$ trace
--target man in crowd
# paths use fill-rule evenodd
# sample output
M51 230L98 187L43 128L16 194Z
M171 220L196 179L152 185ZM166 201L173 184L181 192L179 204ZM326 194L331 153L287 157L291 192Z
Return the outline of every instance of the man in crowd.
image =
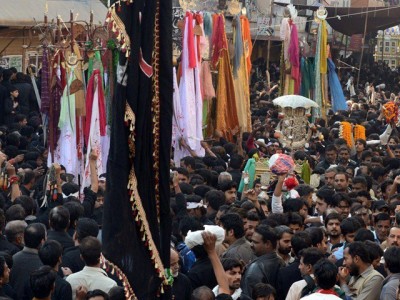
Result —
M229 288L232 299L237 300L250 300L251 298L242 293L240 286L242 276L243 266L239 260L231 258L222 259L222 265L224 269L226 277L228 278ZM214 294L217 296L219 293L218 286L213 289Z
M58 273L60 267L61 260L62 254L62 245L58 242L54 240L47 240L42 246L39 250L39 256L43 264L52 267L55 272ZM52 300L68 300L72 299L72 292L71 285L66 281L58 274L56 276L54 292L52 294ZM70 270L63 268L62 271L63 275L66 276L72 272Z
M290 288L293 283L302 279L302 275L299 268L300 262L300 254L302 250L311 247L311 240L308 233L304 232L298 232L294 234L291 240L292 248L292 252L295 259L291 264L287 266L280 269L278 274L277 285L277 300L285 299L288 292Z
M48 239L58 241L62 245L63 249L69 248L74 246L74 243L72 239L68 234L67 231L69 227L70 221L70 215L68 209L62 206L54 207L50 212L49 217L49 221L50 229L48 233Z
M76 228L73 237L74 243L74 247L66 248L63 253L61 265L64 268L68 268L74 273L81 271L84 268L85 264L82 259L80 251L79 246L83 239L89 236L93 237L97 237L99 230L97 223L93 220L88 218L82 218L77 221Z
M315 281L318 287L315 292L309 295L302 298L302 299L307 300L339 300L344 298L339 297L339 295L334 287L337 280L338 274L338 269L333 263L326 259L321 259L314 265L314 269Z
M24 246L23 250L13 255L13 266L11 270L10 277L10 283L16 292L19 300L24 296L25 288L29 280L30 273L36 270L43 265L38 254L40 248L46 240L47 235L45 226L40 223L34 223L27 226L24 233L25 246Z
M391 225L391 220L389 214L385 213L380 213L374 216L374 227L376 234L376 236L380 243L386 241L387 237L388 237Z
M399 287L400 273L400 248L397 246L392 246L387 249L384 253L383 258L384 256L384 266L386 271L388 275L384 280L382 284L382 289L379 300L395 300L397 295L398 285Z
M291 241L293 234L293 233L289 227L283 225L275 227L275 231L276 231L278 236L277 249L277 254L282 258L286 265L287 265L291 264L294 260L294 259L291 255L292 248Z
M357 231L361 228L361 224L360 223L356 218L352 217L345 219L341 222L340 227L340 229L345 241L343 245L336 251L333 254L335 260L339 260L343 258L344 248L345 250L346 245L352 243L354 240L355 235Z
M327 245L328 247L328 251L331 252L332 248L336 248L341 246L343 241L342 240L341 236L342 236L340 228L340 224L342 220L341 216L337 213L330 213L324 220L325 224L326 232L328 236L328 241Z
M85 287L88 291L96 289L99 289L107 293L113 287L118 285L113 279L109 278L106 272L100 267L101 245L100 241L94 237L88 236L82 240L79 246L81 256L85 264L85 266L82 271L69 275L66 280L71 285L72 291L72 300L76 299L76 293L80 287Z
M315 287L315 283L313 286L314 276L314 271L313 267L319 260L324 258L324 253L316 248L308 248L301 251L299 255L300 255L300 260L299 269L304 279L293 283L289 290L285 300L298 300L309 293L313 291Z
M331 144L332 145L328 145L325 150L325 159L320 162L316 167L317 168L322 168L325 170L326 170L331 167L331 166L336 164L337 156L337 149L335 145Z
M220 219L221 225L225 231L225 242L230 246L222 256L224 258L233 258L237 259L242 262L246 265L255 258L255 257L251 249L251 245L244 236L245 232L244 231L243 222L241 218L238 214L230 213L223 215Z
M257 283L262 282L271 284L275 288L278 271L284 264L281 258L279 258L276 252L277 240L277 236L273 229L264 225L259 225L255 230L252 239L252 248L257 258L249 264L243 275L241 286L243 293L250 297L252 294L252 290Z
M183 274L179 272L180 268L179 260L179 255L177 251L175 249L171 248L170 259L170 264L172 275L174 278L172 289L172 294L175 300L184 300L190 298L192 291L190 280Z
M0 256L0 299L11 299L6 295L4 290L4 286L9 283L10 269L7 264L6 261L3 256Z
M51 300L51 296L53 291L54 291L56 278L56 272L49 266L43 266L38 269L34 271L30 274L30 285L34 299L47 300Z
M363 242L352 242L344 249L344 256L343 267L340 268L339 273L340 287L345 291L346 295L355 299L374 300L379 298L383 280L383 276L373 268L371 258ZM351 279L348 281L349 274Z

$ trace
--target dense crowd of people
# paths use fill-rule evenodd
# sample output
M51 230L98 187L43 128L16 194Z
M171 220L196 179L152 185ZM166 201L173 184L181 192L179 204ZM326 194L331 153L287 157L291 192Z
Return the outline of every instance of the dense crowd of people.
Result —
M279 93L279 66L272 63L269 69L271 84L266 83L264 61L259 60L251 79L252 132L232 132L235 141L229 143L219 131L209 140L202 142L207 156L198 157L189 149L192 155L182 159L179 166L171 165L170 177L172 226L171 261L173 299L252 299L256 300L333 299L383 300L398 299L400 272L400 141L396 123L386 121L382 107L388 101L398 102L398 73L378 64L366 67L358 87L351 80L355 95L346 84L357 74L343 73L341 79L348 101L348 111L329 112L326 119L316 120L312 137L303 148L295 151L282 145L275 131L280 119L272 101ZM105 174L96 174L96 153L90 155L91 185L81 194L75 179L58 164L47 165L47 150L44 144L44 134L32 79L11 69L1 71L0 104L0 299L126 299L119 279L101 269L101 230L104 198L106 186ZM314 181L307 185L298 172L292 171L278 175L267 185L248 173L254 173L254 162L261 157L268 158L277 153L284 153L310 165ZM366 139L357 139L351 148L340 136L339 121L362 125L366 128ZM183 141L181 147L189 147Z

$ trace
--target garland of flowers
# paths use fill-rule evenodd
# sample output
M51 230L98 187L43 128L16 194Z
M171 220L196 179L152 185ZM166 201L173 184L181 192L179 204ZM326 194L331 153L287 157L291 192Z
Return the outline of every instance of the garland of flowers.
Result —
M354 138L355 140L360 139L366 140L366 130L364 126L360 125L355 125L354 132Z
M109 261L101 254L100 261L101 266L106 272L110 272L111 274L115 274L122 283L124 288L125 294L125 298L129 300L138 300L138 299L133 290L126 276L120 268L111 262Z
M398 108L396 104L392 101L389 102L383 105L383 113L387 123L393 122L396 123L398 122Z
M340 123L340 127L339 136L344 139L349 147L352 147L353 145L352 129L352 125L348 122L344 121Z
M130 56L131 47L131 43L130 38L126 30L125 26L123 22L118 15L116 11L116 7L118 4L118 10L120 10L121 5L121 1L119 1L110 6L107 14L105 23L106 23L108 29L115 33L117 41L120 45L120 50L124 53L127 58ZM126 0L122 2L127 2L127 6L134 1L132 0L128 3Z

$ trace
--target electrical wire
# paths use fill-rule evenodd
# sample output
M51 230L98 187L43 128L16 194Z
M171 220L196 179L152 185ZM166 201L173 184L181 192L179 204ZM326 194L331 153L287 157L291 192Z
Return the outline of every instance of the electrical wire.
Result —
M326 20L338 18L348 17L358 15L366 14L370 14L375 12L386 11L390 10L394 8L400 8L400 5L396 6L394 6L381 8L373 10L367 10L362 12L358 12L349 14L341 15L336 14L335 16L327 17ZM296 20L294 23L297 25L310 23L315 21L313 20L315 19L311 20L302 21ZM278 24L274 24L274 25L269 26L269 28L275 27L279 27L282 25ZM249 30L258 30L258 28L252 28ZM283 7L285 6L280 6Z

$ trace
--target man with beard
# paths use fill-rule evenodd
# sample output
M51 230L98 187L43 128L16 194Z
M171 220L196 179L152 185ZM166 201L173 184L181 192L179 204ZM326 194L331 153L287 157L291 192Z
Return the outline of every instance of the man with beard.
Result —
M334 258L332 257L333 260L339 260L343 259L344 249L347 245L353 242L355 237L356 232L362 227L359 221L354 217L343 219L340 225L340 229L343 237L344 237L345 241L343 245L336 251L331 255L335 257Z
M278 141L274 139L270 139L270 140L267 145L267 152L269 153L267 153L269 157L270 157L275 154L276 154L276 152L279 147L279 143Z
M279 256L283 259L286 265L287 266L293 262L294 258L290 255L292 248L291 241L293 234L289 227L282 225L281 226L277 226L275 229L277 233L278 237L277 252Z
M325 170L327 170L331 165L335 165L336 164L337 154L337 149L335 145L331 144L327 146L326 145L325 154L325 158L324 160L317 164L316 169L318 168L322 168Z
M320 260L324 258L324 253L320 250L316 248L313 247L302 250L300 253L300 260L299 269L304 279L294 282L290 288L286 297L286 300L299 300L303 296L302 292L305 287L307 287L308 283L307 279L311 278L311 282L314 278L314 274L313 276L314 271L313 266Z
M335 192L340 192L347 193L349 190L349 179L347 174L343 172L340 172L335 175L335 179L334 186Z
M244 293L248 296L252 296L252 291L255 285L260 282L271 284L274 288L276 287L277 275L279 269L284 266L284 262L279 257L276 252L277 240L277 236L274 230L270 227L266 225L258 225L252 237L252 249L257 258L249 264L243 275L243 279L241 283L241 287Z
M328 247L328 251L331 252L333 248L339 247L341 246L343 242L341 238L341 235L340 224L342 220L341 216L337 213L330 213L325 219L325 224L326 232L328 236L328 241L327 245Z
M252 299L243 294L240 286L242 275L242 271L243 267L240 261L236 259L231 258L222 259L222 265L226 276L228 280L229 286L230 294L233 300L249 300ZM213 290L216 297L219 293L219 286L217 285Z
M384 242L387 238L388 237L391 225L390 215L386 213L380 213L374 216L374 227L376 234L376 236L380 243Z
M332 208L334 191L333 189L323 187L317 191L316 196L317 198L315 208L316 211L322 222L328 208Z
M251 250L251 244L246 240L243 222L241 218L238 214L234 213L229 213L224 215L220 218L221 226L225 231L225 238L224 242L230 246L222 256L224 258L233 258L243 262L246 265L255 258L255 257Z
M353 242L344 250L344 256L343 267L340 267L339 272L339 277L341 289L344 290L347 296L353 299L366 300L374 300L379 299L382 284L384 277L377 271L373 268L370 256L363 242ZM347 283L347 279L350 274L351 278Z
M280 269L278 274L277 285L277 300L284 300L290 288L293 283L302 279L302 275L299 268L300 260L300 254L302 250L311 247L312 243L308 233L302 231L294 234L291 240L292 248L293 255L295 258L294 262L288 266Z
M349 217L351 204L352 204L351 198L349 197L347 193L336 193L333 197L333 208L341 215L342 219L347 219L345 218Z
M350 159L350 149L346 146L340 148L338 156L338 162L339 166L341 166L345 168L350 167L354 168L357 167L357 163L354 161Z
M324 185L325 187L334 188L334 180L335 176L337 173L338 172L336 167L331 167L327 169L324 174Z
M172 291L173 299L177 300L181 300L190 299L190 298L192 291L190 280L183 274L179 271L180 267L179 262L179 255L177 251L172 248L171 247L170 258L170 266L172 275L174 278L172 287Z
M392 227L389 232L389 234L386 241L380 245L383 250L392 246L400 246L400 227Z

